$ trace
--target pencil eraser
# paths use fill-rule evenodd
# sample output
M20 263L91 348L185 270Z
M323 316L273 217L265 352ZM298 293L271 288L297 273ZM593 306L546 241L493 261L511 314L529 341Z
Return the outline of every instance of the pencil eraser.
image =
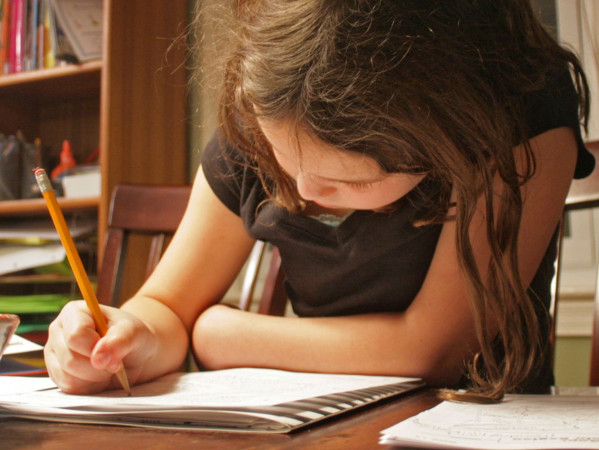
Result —
M40 174L41 173L45 172L45 170L43 168L37 167L33 169L34 175L36 176Z

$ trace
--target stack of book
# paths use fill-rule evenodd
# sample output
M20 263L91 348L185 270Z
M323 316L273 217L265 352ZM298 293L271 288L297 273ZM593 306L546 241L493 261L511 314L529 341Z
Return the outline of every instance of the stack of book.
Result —
M66 254L50 221L46 219L4 220L0 226L0 313L17 314L20 318L20 324L16 333L40 345L45 344L49 324L67 302L81 296L70 268L66 260ZM93 217L82 216L69 219L73 236L78 239L79 250L91 274L95 272L95 244L96 222Z
M101 57L102 32L102 0L0 0L0 75L54 67L61 64L83 62Z

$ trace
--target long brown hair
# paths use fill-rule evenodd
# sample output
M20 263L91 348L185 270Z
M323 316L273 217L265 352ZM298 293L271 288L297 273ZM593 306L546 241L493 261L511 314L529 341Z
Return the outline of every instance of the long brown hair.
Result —
M224 71L220 116L221 127L227 139L251 158L268 194L294 212L304 207L292 180L279 168L255 118L274 121L289 120L327 144L374 158L388 172L426 171L428 180L417 188L421 206L420 219L430 223L447 221L451 191L455 194L456 241L460 264L469 285L475 313L480 352L470 366L470 376L476 391L492 398L501 398L504 392L516 389L533 369L541 347L539 326L534 304L518 274L517 238L522 211L521 186L534 174L535 162L528 141L522 98L543 88L547 78L569 68L579 93L580 122L586 127L589 92L578 59L555 42L536 19L527 0L235 0L232 8L237 31ZM475 260L469 236L469 226L480 196L486 201L487 238L492 254L487 277L484 281ZM525 146L527 158L522 174L517 172L512 148L521 142ZM494 199L493 180L498 175L505 184L501 199ZM490 336L487 329L491 317L499 327L498 336ZM504 356L498 358L492 347L499 340Z

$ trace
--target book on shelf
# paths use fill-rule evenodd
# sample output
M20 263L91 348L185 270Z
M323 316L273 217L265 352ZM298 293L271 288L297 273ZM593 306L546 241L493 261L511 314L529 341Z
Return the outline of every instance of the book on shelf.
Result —
M43 68L52 68L56 66L56 62L57 40L55 30L55 25L54 16L50 7L49 0L38 0L41 2L40 7L38 31L39 35L38 43L39 47L36 53L36 67L40 69Z
M48 326L56 317L65 304L72 300L80 297L73 294L63 293L58 294L44 294L22 295L13 296L11 295L0 295L0 312L18 315L21 321L17 329L18 334L40 345L44 345L46 341L47 337Z
M81 296L71 269L66 260L66 252L52 223L49 218L25 218L21 219L4 219L0 224L0 313L10 313L18 315L21 320L17 333L39 344L45 344L49 323L55 318L66 303ZM97 224L94 216L76 215L68 218L73 237L77 239L77 245L84 263L91 274L95 273L96 249L95 243Z
M8 48L10 44L10 30L11 28L9 24L11 20L10 15L10 3L6 0L0 0L0 75L6 72L5 68L7 63Z
M96 164L94 165L78 165L71 169L67 170L65 174L60 177L63 191L64 198L74 198L97 197L101 196L101 175L100 166Z
M287 433L413 391L424 386L422 380L414 378L291 372L279 370L251 368L238 368L212 371L169 374L150 382L133 386L130 398L121 389L88 396L63 394L59 389L28 390L10 377L0 377L0 415L21 417L46 421L113 424L127 426L185 429L205 429L256 432Z
M23 65L24 41L26 29L25 24L26 6L26 0L12 0L10 28L11 26L10 35L9 60L9 69L10 73L17 73L23 71Z
M0 0L0 75L53 67L62 64L82 62L101 58L102 50L102 0Z
M40 243L39 245L17 244L0 244L0 275L3 275L24 270L61 262L66 258L66 252L63 246L58 242L51 242L49 243Z
M0 275L12 273L23 270L59 263L65 260L66 253L59 240L58 234L49 219L4 219L0 225ZM95 232L97 225L96 219L89 217L81 217L76 219L69 219L70 231L74 239L91 235Z
M52 222L47 218L30 218L18 218L12 219L8 218L4 218L0 224L0 243L8 241L15 243L19 242L24 243L31 243L35 244L46 241L59 241L59 236ZM74 239L85 237L94 233L97 223L94 218L85 216L69 218L68 223L70 233Z
M66 41L65 44L71 51L77 61L82 62L101 58L102 52L102 0L52 0L53 8L56 18L57 27L62 38Z

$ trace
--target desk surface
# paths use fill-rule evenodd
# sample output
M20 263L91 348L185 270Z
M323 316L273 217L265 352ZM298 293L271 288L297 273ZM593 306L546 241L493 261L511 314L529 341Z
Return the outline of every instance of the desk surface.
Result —
M307 429L290 434L239 433L216 431L195 431L162 430L112 426L54 423L12 419L0 419L0 448L24 450L30 449L59 450L78 449L90 450L99 448L112 450L123 449L163 449L212 448L275 449L311 448L326 449L383 449L387 447L378 444L380 433L385 428L414 415L439 403L432 391L427 390L417 392L327 421Z

